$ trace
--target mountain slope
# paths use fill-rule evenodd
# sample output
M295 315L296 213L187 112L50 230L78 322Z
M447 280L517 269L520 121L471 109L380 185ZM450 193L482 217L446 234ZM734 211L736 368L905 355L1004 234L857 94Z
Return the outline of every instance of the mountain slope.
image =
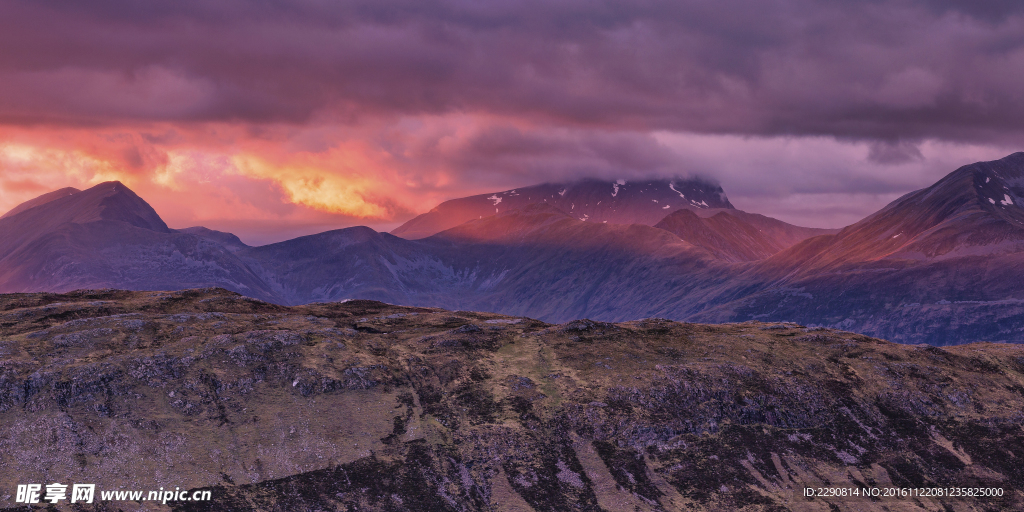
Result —
M958 169L930 187L906 195L876 213L834 235L812 238L756 264L736 279L761 290L693 317L695 321L718 321L753 318L784 318L807 323L830 325L906 342L953 343L968 339L1024 342L1024 249L1024 153L1016 153L998 161L975 163Z
M0 219L14 215L21 212L49 202L58 199L66 197L81 191L72 187L68 187L50 192L42 195L20 204L1 216Z
M258 298L277 300L261 281L223 245L200 236L170 230L149 205L121 183L107 182L80 192L48 201L0 220L0 291L64 291L82 288L171 289L199 286L225 286Z
M800 259L802 272L808 272L885 260L931 261L965 256L1020 252L1024 247L1024 198L1024 153L1016 153L1001 160L977 163L962 167L930 187L905 195L869 217L840 231L825 250L805 259L783 256L790 259Z
M248 248L250 247L239 239L237 236L231 233L214 230L200 226L186 228L175 230L181 233L193 234L218 243L222 245L233 252Z
M430 305L455 309L500 310L509 314L527 314L546 319L567 320L588 316L620 320L650 316L664 305L709 284L726 281L732 268L662 229L639 225L599 224L581 221L550 205L541 203L472 221L423 240L411 241L365 228L348 228L238 252L239 256L281 295L293 303L364 298L411 305Z
M833 233L837 230L809 228L794 226L772 218L733 209L720 209L702 210L680 209L667 216L653 226L671 232L683 240L707 250L720 259L737 262L761 260L792 246L805 239L815 236Z
M489 194L485 194L446 201L429 212L416 217L390 232L394 235L409 239L420 239L454 227L468 221L520 208L536 203L547 203L580 220L600 223L653 225L677 208L733 208L720 186L693 179L673 180L619 181L611 182L587 180L571 183L544 184Z
M688 311L698 311L703 305L683 298L697 296L725 281L736 271L732 266L713 258L705 251L662 230L643 225L602 224L580 221L548 205L539 205L470 222L424 240L431 244L452 244L467 267L480 269L485 262L491 270L484 273L487 293L469 305L476 310L500 309L511 314L531 315L553 321L563 321L584 317L619 320L657 316L666 304L683 304Z

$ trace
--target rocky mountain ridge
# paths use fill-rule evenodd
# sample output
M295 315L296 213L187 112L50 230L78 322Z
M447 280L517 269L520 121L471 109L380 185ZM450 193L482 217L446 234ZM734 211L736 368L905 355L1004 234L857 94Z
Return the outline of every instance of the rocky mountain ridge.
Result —
M211 502L109 502L95 510L264 511L329 510L481 511L858 510L1010 510L1024 507L1023 474L1024 346L976 344L947 348L901 345L846 332L778 323L695 324L653 319L610 324L585 320L553 325L519 316L400 307L366 300L283 307L217 289L170 292L91 291L0 295L0 483L1 510L19 511L10 494L18 483L93 482L100 489L209 488ZM1002 488L1003 496L979 498L806 498L804 487Z

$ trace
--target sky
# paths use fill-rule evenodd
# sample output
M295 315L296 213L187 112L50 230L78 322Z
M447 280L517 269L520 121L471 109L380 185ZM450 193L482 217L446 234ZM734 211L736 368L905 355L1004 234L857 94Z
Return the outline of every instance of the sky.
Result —
M120 180L149 202L171 227L205 226L236 233L247 243L260 244L358 224L386 231L450 198L584 177L621 179L699 175L720 182L734 206L801 225L836 228L853 223L907 192L930 185L959 166L1024 150L1024 6L1019 1L873 0L854 2L799 0L394 0L175 0L0 0L0 212L50 190Z

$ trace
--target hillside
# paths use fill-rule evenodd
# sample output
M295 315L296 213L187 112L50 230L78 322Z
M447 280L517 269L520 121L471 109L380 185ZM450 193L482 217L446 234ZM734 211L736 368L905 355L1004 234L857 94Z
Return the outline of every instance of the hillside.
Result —
M592 315L606 319L627 319L651 316L669 304L676 304L689 294L699 294L730 279L732 267L663 230L643 225L604 224L580 221L549 205L536 204L521 210L514 210L472 221L423 240L411 241L365 228L350 228L295 239L237 253L256 274L275 285L274 293L296 304L311 301L330 301L356 297L409 305L496 311L560 322Z
M176 289L200 286L224 286L262 299L277 300L260 280L222 243L204 236L171 230L149 204L119 182L107 182L83 191L50 199L0 219L0 292L25 291L65 291L83 288L114 288L147 290Z
M597 223L655 225L668 214L681 208L706 209L733 209L720 186L696 179L656 180L629 181L625 180L603 181L590 179L569 183L550 183L450 200L392 230L391 234L411 240L424 238L455 227L463 223L541 203L554 207L579 220Z
M169 504L179 511L409 510L631 511L706 510L1008 510L1024 508L1021 415L1024 404L1024 346L985 344L941 348L900 345L847 332L754 322L709 326L652 319L613 324L584 320L558 325L496 314L399 307L364 300L285 308L215 289L172 292L83 291L70 294L0 295L0 485L9 489L26 482L95 482L99 489L209 488L214 501ZM803 488L823 487L963 487L1004 488L1000 498L804 498ZM123 511L152 504L117 503ZM15 511L9 494L0 506Z
M811 238L750 267L738 279L761 289L691 318L698 321L728 321L753 318L785 318L805 323L830 325L912 343L951 344L964 339L1024 342L1024 249L1024 153L1016 153L1001 160L971 164L954 171L933 186L905 195L876 213L834 235Z
M2 215L0 215L0 219L15 215L27 210L50 202L59 199L75 194L82 191L72 187L67 187L47 193L20 204Z
M747 213L736 209L679 209L653 226L668 231L685 241L705 249L719 259L736 262L763 260L808 238L834 233L838 230L799 227L765 216Z

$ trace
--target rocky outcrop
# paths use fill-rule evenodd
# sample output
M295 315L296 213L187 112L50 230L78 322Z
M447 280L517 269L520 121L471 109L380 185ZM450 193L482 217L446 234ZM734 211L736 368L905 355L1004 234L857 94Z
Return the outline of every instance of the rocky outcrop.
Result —
M1015 483L1023 481L1024 346L975 343L948 349L900 345L852 333L785 323L689 324L657 319L612 323L584 320L552 325L527 318L356 301L282 307L216 289L175 292L86 291L67 294L0 295L0 489L0 507L15 508L11 494L18 482L93 482L104 490L174 488L211 490L212 502L168 502L173 510L264 511L329 510L847 510L1019 509L1024 498ZM982 487L1005 489L1002 498L805 498L804 487ZM168 509L145 501L106 503L110 510Z

